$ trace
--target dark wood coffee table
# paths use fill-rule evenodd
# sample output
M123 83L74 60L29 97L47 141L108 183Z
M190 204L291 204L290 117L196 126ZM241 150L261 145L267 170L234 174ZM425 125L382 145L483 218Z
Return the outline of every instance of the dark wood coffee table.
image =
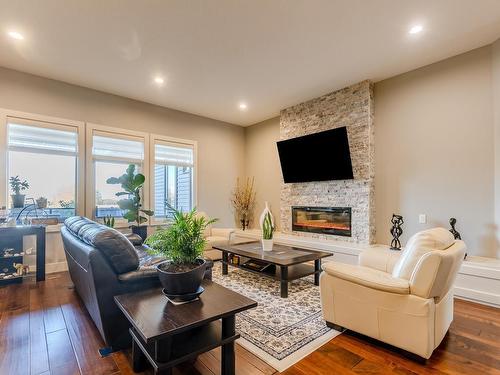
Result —
M132 342L133 370L138 372L143 370L147 361L153 366L154 374L171 374L172 367L178 364L194 358L200 354L220 346L222 347L221 368L221 375L235 375L235 355L234 342L239 336L235 330L235 314L257 306L257 302L210 281L204 280L202 286L206 289L198 300L180 305L174 305L163 295L160 288L122 295L115 297L115 301L132 325L130 331Z
M315 285L319 285L319 278L321 271L321 259L327 257L332 256L332 253L274 244L272 252L263 252L260 240L246 243L213 246L213 248L222 251L222 275L228 275L228 265L244 269L250 272L255 272L265 277L269 277L274 279L280 281L281 297L288 298L288 283L293 280L305 277L305 276L314 275L314 281ZM256 271L242 265L236 265L228 262L228 254L233 254L272 265L276 266L268 271ZM306 263L314 261L314 266Z

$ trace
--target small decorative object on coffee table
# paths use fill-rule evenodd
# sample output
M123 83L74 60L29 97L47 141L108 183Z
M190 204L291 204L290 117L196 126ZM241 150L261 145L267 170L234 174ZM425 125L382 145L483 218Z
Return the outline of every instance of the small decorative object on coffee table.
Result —
M153 289L114 297L117 304L131 324L133 370L136 372L143 371L147 361L151 364L155 374L170 375L174 366L194 358L203 353L221 346L221 375L235 375L235 350L234 341L240 337L235 328L235 314L257 306L255 301L212 282L205 280L202 285L205 289L204 293L199 299L187 304L174 305L162 296L159 289Z
M169 260L156 265L160 281L164 288L163 293L174 302L192 300L198 297L203 291L201 284L206 268L205 260L201 258L207 241L202 234L206 227L216 221L216 219L207 220L204 216L197 215L196 208L187 213L181 212L169 205L169 209L173 214L173 220L169 227L158 230L145 241L150 248L149 252L155 255L161 255Z
M390 231L391 235L392 233L393 238L391 242L391 249L394 250L401 250L401 243L399 239L403 232L402 227L401 227L404 222L403 217L400 215L393 214L391 221L393 225L393 226Z
M263 238L262 239L262 247L263 251L272 251L273 249L273 238L274 226L272 218L271 213L269 210L268 212L266 212L262 223L261 224Z
M314 281L315 285L319 285L319 278L321 271L321 259L332 255L331 253L305 249L277 244L273 245L273 251L263 252L260 242L255 241L241 244L218 245L213 248L222 251L222 275L228 275L228 265L254 272L264 277L268 277L280 281L280 289L281 297L288 298L288 282L314 274ZM244 258L249 258L250 261L237 265L231 264L228 260L230 254L234 254ZM314 262L314 266L308 263Z

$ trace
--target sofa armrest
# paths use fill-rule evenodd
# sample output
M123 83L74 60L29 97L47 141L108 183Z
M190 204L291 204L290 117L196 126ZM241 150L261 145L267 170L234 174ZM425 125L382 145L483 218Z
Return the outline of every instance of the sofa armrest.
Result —
M340 263L336 262L330 262L323 264L322 269L328 274L335 277L360 285L373 289L396 294L407 295L409 294L409 282L406 280L392 277L389 273L363 266Z
M230 240L233 233L234 233L234 229L232 228L212 228L211 231L211 236L218 237L223 237L228 239L226 240Z
M384 272L391 273L393 269L395 264L398 260L401 254L401 251L390 250L390 248L383 246L375 246L363 251L359 256L358 263L361 266L367 267Z

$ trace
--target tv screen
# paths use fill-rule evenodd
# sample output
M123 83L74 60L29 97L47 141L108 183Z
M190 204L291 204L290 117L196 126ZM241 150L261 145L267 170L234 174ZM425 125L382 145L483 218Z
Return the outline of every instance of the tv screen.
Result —
M336 180L353 179L353 173L351 161L347 131L345 127L335 129L300 137L277 142L277 146L280 160L284 183L317 181Z

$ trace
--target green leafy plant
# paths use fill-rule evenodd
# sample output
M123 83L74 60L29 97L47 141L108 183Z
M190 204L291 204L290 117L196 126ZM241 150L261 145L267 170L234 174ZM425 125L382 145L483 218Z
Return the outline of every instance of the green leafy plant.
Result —
M110 228L114 228L115 222L115 218L113 216L109 215L107 215L107 216L103 218L104 225Z
M201 257L206 243L203 233L207 226L217 221L217 219L207 219L197 215L196 208L187 213L180 212L169 205L169 209L173 212L173 220L170 226L164 229L160 229L146 239L145 243L151 248L150 252L156 255L160 255L165 257L173 263L178 265L185 264L194 264L197 258Z
M21 181L21 180L18 175L14 177L10 177L9 182L12 191L15 195L19 195L21 191L27 190L29 187L29 183L25 180Z
M106 182L109 184L120 184L122 189L125 190L114 194L117 196L128 196L128 198L121 199L118 201L118 205L121 209L126 211L123 217L129 222L136 222L139 227L143 223L147 222L148 218L145 216L151 216L155 213L151 210L143 209L141 202L141 189L144 187L145 177L142 173L135 173L136 166L134 164L130 164L126 169L126 173L119 177L114 177L108 178Z
M267 240L271 240L273 237L274 227L272 222L272 218L270 212L267 212L264 218L262 227L263 229L262 234L263 232L263 239Z

